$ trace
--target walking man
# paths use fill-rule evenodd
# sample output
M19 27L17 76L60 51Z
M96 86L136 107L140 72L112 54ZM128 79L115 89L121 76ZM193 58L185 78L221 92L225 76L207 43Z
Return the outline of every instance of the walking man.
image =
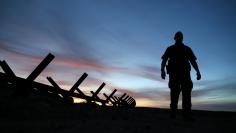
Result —
M184 120L192 120L191 113L191 93L193 86L193 85L190 74L191 69L191 65L196 70L197 80L201 80L201 75L197 65L196 58L191 48L183 44L183 36L182 32L178 31L174 36L175 44L168 47L162 57L161 71L161 75L162 79L165 79L166 74L165 69L166 66L167 74L169 74L169 84L171 101L170 106L170 114L171 118L175 118L176 116L176 112L178 108L178 101L180 93L181 91L182 93L182 112ZM168 64L166 64L167 62L168 60Z

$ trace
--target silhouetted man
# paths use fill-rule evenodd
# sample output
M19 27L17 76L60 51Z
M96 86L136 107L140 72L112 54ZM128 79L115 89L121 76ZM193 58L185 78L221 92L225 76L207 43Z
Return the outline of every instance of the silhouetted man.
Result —
M165 68L165 66L167 70L167 74L169 74L169 84L171 100L170 107L171 110L170 113L171 118L175 118L177 109L178 107L178 101L181 90L182 92L182 98L183 118L186 120L190 120L192 119L191 114L191 93L193 86L193 85L190 74L191 68L191 64L197 73L197 80L201 80L201 75L196 62L196 58L191 48L183 44L183 36L182 32L177 32L174 37L175 43L174 45L168 47L162 57L161 72L161 76L164 80L166 75ZM166 65L167 60L168 61L168 65Z

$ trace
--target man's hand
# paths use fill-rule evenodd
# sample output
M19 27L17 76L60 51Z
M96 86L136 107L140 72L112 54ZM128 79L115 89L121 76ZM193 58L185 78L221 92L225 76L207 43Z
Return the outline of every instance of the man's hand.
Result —
M200 72L197 72L196 76L197 74L197 80L200 80L201 79L201 75Z
M161 75L162 79L164 79L165 81L166 74L164 70L162 72L161 70Z

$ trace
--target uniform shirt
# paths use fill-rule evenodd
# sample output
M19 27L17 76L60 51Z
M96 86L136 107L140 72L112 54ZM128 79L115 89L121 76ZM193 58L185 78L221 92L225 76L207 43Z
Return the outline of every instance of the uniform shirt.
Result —
M162 57L163 60L168 60L168 69L169 73L180 73L188 71L192 70L191 69L191 67L189 61L197 59L190 47L187 46L183 44L175 44L173 45L168 47L165 52L163 56Z

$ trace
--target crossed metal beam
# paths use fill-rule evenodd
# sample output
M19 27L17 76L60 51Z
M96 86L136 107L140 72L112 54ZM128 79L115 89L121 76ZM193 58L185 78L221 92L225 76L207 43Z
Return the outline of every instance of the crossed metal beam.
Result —
M34 81L40 74L49 64L55 57L50 52L41 62L32 72L26 79L21 78L16 76L15 74L6 61L0 61L0 65L5 73L0 73L0 78L8 81L12 83L16 86L20 86L22 85L27 86L22 88L36 88L40 91L47 92L52 92L56 94L61 94L63 98L67 99L69 97L75 97L84 99L88 102L101 102L103 106L110 102L111 103L115 106L123 106L125 105L130 106L128 105L133 106L135 101L132 97L128 96L125 92L122 96L118 97L113 95L117 92L116 88L109 96L104 93L102 94L104 95L106 99L105 100L98 97L98 95L104 87L106 84L104 83L103 82L95 92L91 91L92 95L93 96L88 96L83 93L84 92L79 89L79 87L84 80L85 80L88 75L87 73L83 73L83 74L71 88L68 92L68 90L63 90L51 77L47 77L47 79L51 84L53 86L50 86L40 83ZM17 91L21 91L23 90L19 90ZM29 91L29 89L26 90Z

